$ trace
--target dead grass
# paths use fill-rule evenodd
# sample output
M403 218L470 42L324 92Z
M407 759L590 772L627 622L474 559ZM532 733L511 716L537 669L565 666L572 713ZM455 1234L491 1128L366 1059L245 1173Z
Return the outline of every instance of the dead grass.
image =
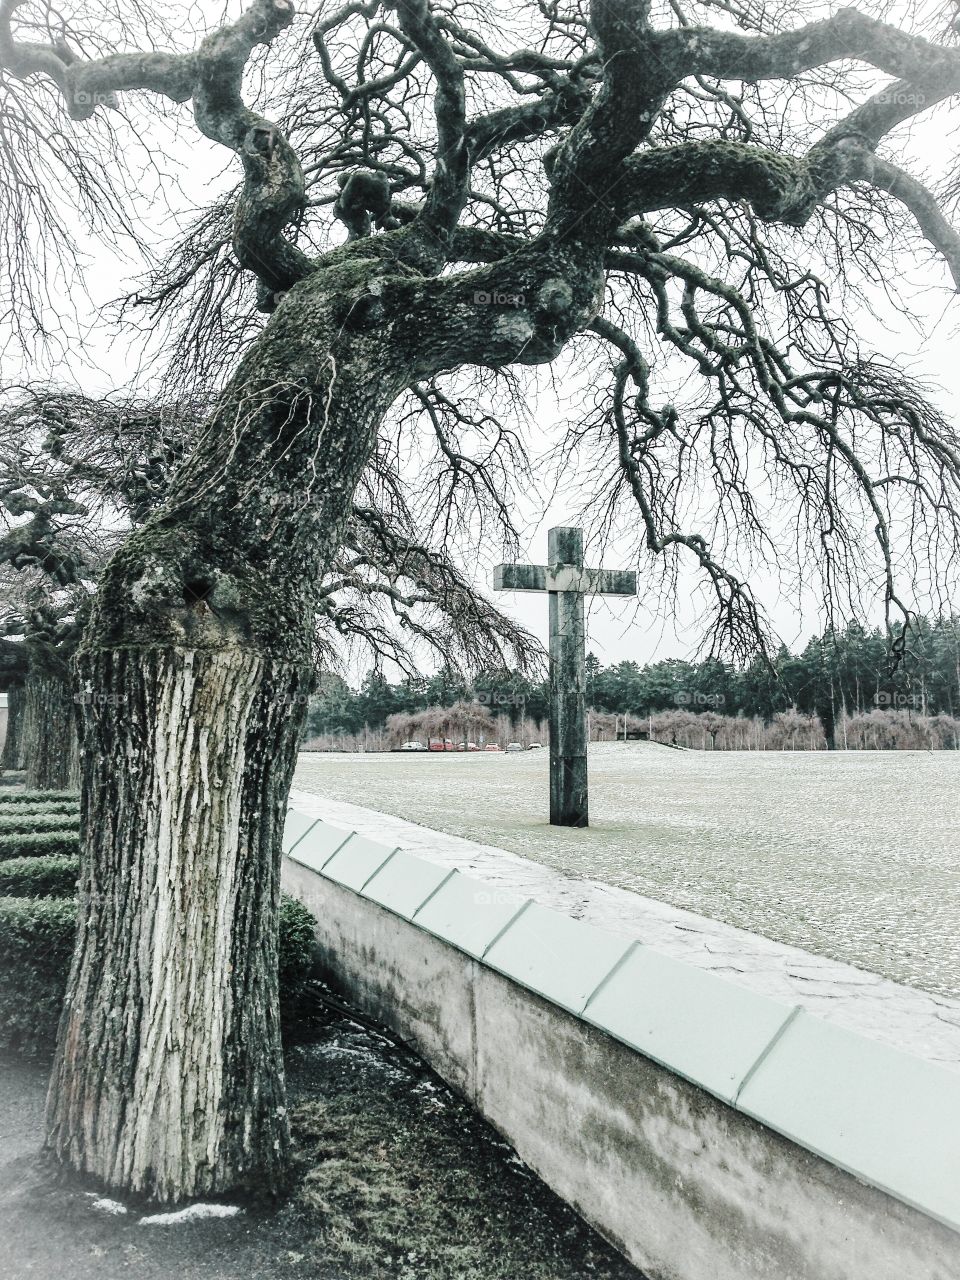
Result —
M639 1274L533 1175L475 1112L394 1041L337 1015L327 1019L323 1037L291 1052L293 1115L300 1175L293 1206L304 1221L304 1251L318 1262L340 1259L346 1277L415 1280L638 1280Z

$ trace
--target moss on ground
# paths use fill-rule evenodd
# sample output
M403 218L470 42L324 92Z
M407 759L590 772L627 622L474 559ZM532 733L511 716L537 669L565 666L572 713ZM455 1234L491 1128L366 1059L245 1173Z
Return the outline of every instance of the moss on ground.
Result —
M290 1047L288 1067L298 1170L295 1194L287 1210L302 1220L304 1257L318 1265L340 1262L345 1276L421 1280L637 1280L638 1273L547 1188L481 1118L407 1050L389 1037L319 1004L310 1042Z

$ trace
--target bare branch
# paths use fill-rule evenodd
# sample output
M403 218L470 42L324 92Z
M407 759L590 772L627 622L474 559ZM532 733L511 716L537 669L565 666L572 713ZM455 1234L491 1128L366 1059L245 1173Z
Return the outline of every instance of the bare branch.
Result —
M73 58L61 48L16 40L11 23L24 0L4 0L0 8L0 64L21 79L37 73L49 77L61 89L69 114L76 120L86 119L101 106L114 106L118 92L137 89L148 90L180 103L193 99L196 122L204 135L236 152L244 164L245 186L236 207L234 245L240 263L255 273L267 293L288 289L312 270L310 260L281 234L303 209L304 181L299 162L288 142L271 123L248 109L241 98L241 78L255 46L270 43L294 18L292 0L254 0L237 21L206 36L196 52L181 55L156 52L119 53L91 60Z
M943 257L950 269L956 288L960 292L960 235L948 221L941 210L932 192L904 170L884 159L873 157L868 178L872 184L900 201L914 217L924 237Z

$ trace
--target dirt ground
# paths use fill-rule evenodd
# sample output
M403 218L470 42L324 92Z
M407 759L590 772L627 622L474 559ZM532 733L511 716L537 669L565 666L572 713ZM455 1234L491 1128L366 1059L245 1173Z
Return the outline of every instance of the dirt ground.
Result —
M5 1280L262 1280L563 1280L643 1280L638 1272L557 1199L477 1115L396 1039L338 1004L318 985L305 1004L302 1021L288 1032L288 1087L296 1150L296 1183L290 1198L276 1210L246 1204L237 1215L164 1225L141 1222L157 1208L102 1200L88 1185L58 1173L38 1157L48 1064L0 1058L0 1276Z

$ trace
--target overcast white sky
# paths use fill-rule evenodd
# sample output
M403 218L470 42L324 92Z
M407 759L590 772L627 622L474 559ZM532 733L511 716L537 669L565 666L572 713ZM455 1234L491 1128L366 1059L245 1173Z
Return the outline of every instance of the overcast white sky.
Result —
M924 273L911 263L911 279L901 283L912 303L906 314L898 315L881 299L877 308L886 320L885 330L867 315L854 317L865 343L887 356L901 361L917 375L940 386L940 406L950 414L960 403L960 362L956 334L959 301L951 301L945 275L934 267ZM89 279L93 297L82 343L71 345L64 361L53 368L39 359L25 366L9 352L0 364L5 379L52 375L93 394L130 383L136 378L137 349L111 321L108 305L133 284L138 265L88 240L92 264ZM638 660L690 654L696 645L695 607L681 595L675 621L655 617L640 598L636 605L618 599L612 605L595 602L590 611L590 646L605 663L628 658ZM205 192L223 184L224 154L193 134L174 154L186 192L202 203ZM816 600L794 592L783 599L772 582L760 585L760 594L784 640L792 644L804 641L820 624ZM558 497L542 512L538 501L529 497L520 521L528 530L522 558L542 564L546 556L546 531L551 525L569 523L575 497ZM947 137L956 112L915 128L911 151L934 177L958 140ZM514 595L504 599L503 605L545 642L547 601L541 596ZM546 377L530 410L547 437L561 412ZM604 567L632 567L625 547L623 556L614 544L606 549ZM478 579L488 581L497 550L487 547L477 568ZM182 197L168 190L169 205L176 207ZM158 217L158 227L170 227L168 213Z

